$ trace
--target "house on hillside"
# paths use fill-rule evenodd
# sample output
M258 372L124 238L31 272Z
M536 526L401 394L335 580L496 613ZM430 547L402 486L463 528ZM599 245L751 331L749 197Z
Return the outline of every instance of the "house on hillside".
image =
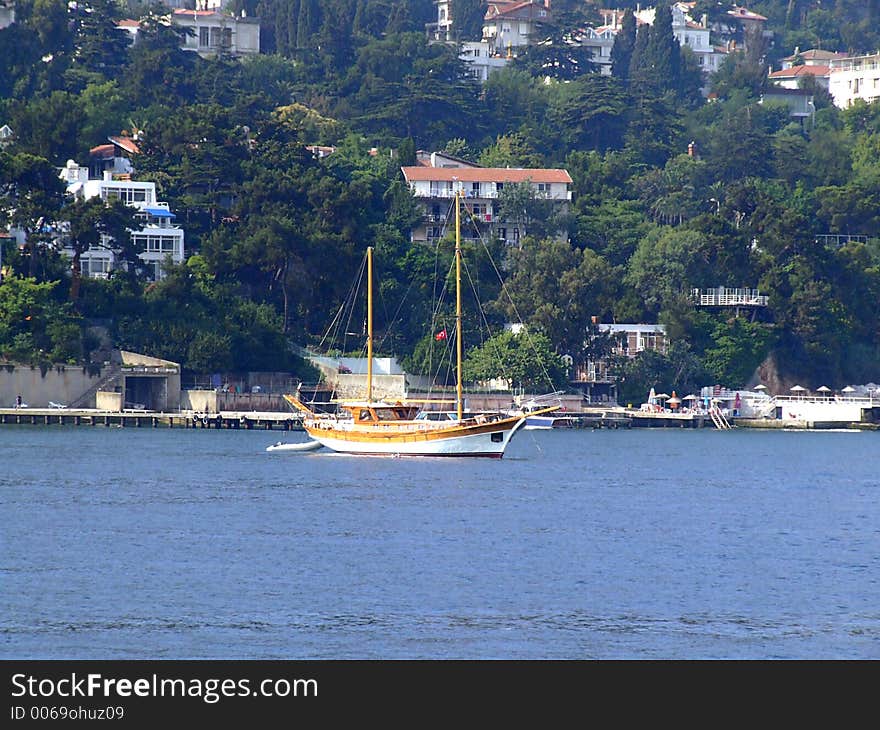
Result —
M59 175L67 185L67 193L73 197L83 199L98 197L105 201L119 199L136 209L140 228L132 232L133 243L143 251L139 256L147 268L150 275L155 281L163 277L163 265L169 257L173 263L181 263L184 259L184 231L174 222L176 216L171 212L167 203L156 200L156 184L152 182L131 181L129 174L117 178L109 171L104 171L100 178L92 178L87 167L79 166L71 159ZM117 254L111 239L105 239L100 247L86 251L80 259L82 275L94 278L107 278L111 271L123 265ZM61 232L59 243L62 253L72 258L74 252Z
M192 30L192 34L188 34L182 49L196 52L203 57L211 57L223 54L234 56L252 55L260 53L260 29L259 18L237 17L216 9L200 10L181 9L173 10L171 18L174 24Z
M459 58L467 64L472 75L480 82L485 82L490 74L507 66L512 59L511 55L503 55L494 51L487 41L469 41L461 44Z
M735 5L727 11L722 19L710 24L710 28L716 36L716 40L719 41L731 51L735 50L748 51L750 42L759 39L768 45L772 42L773 36L772 31L766 30L767 17L743 7Z
M830 82L830 67L819 65L796 65L776 71L771 71L768 75L769 80L779 87L787 89L800 89L803 85L803 80L809 78L814 79L817 85L828 90Z
M539 1L511 2L501 1L489 2L484 20L483 31L483 41L487 42L491 51L501 55L509 55L516 49L530 45L540 34L542 26L550 21L550 4L548 0L544 2Z
M682 48L690 48L704 76L708 76L716 72L732 48L726 40L719 45L713 44L713 34L721 39L726 37L717 25L714 31L705 15L698 19L691 16L695 2L678 2L671 5L672 25L673 35ZM638 25L645 23L653 24L657 8L652 7L644 9L637 9L634 14ZM622 13L620 13L618 23L622 21Z
M451 8L452 4L451 0L435 0L436 10L436 20L426 24L426 30L428 39L432 41L446 42L450 42L454 40L452 33L452 17Z
M829 91L834 100L835 107L845 108L851 105L855 100L860 99L870 103L880 99L880 52L850 57L830 59Z
M780 87L768 87L761 96L759 103L777 103L786 105L792 118L797 119L803 123L809 118L812 124L815 112L814 96L810 91L799 88L786 88Z
M598 324L599 336L612 336L614 344L611 349L611 357L635 358L638 354L647 350L652 350L665 355L668 350L668 340L664 326L659 324L603 324ZM581 390L588 403L617 403L617 379L611 372L611 358L575 363L571 375L571 384Z
M782 59L781 64L781 69L787 69L799 66L815 66L828 68L832 59L844 59L848 57L847 53L829 51L818 49L810 49L802 52L797 46L793 54Z
M704 76L708 76L717 71L721 63L728 55L728 48L713 45L710 30L705 16L699 20L692 18L690 14L695 3L679 2L671 5L673 34L680 46L689 48L693 53ZM612 63L611 54L616 37L622 26L624 10L602 9L602 25L580 29L575 35L576 42L592 51L592 61L603 75L610 75L612 71ZM639 8L634 12L637 26L654 23L655 7L645 8Z
M462 191L465 201L461 229L463 238L496 237L510 244L517 245L529 232L530 224L528 220L504 220L499 201L506 185L527 184L533 197L549 201L558 209L567 210L571 196L572 179L565 169L483 168L459 160L450 165L448 157L432 156L437 166L423 164L401 168L405 179L424 212L422 219L411 232L411 241L432 242L446 235L454 221L450 213L455 192ZM445 158L447 165L442 164Z
M140 153L136 139L126 135L108 137L108 143L96 146L90 149L88 170L90 179L103 178L105 172L110 172L114 177L119 177L133 174L134 170L132 158Z
M541 25L550 19L549 0L524 0L512 1L503 0L488 3L482 30L482 38L478 41L462 41L459 47L459 56L468 66L473 76L483 83L491 73L505 67L516 55L516 50L528 45L539 34ZM427 38L433 42L456 43L452 3L448 0L435 0L437 15L433 22L426 24Z

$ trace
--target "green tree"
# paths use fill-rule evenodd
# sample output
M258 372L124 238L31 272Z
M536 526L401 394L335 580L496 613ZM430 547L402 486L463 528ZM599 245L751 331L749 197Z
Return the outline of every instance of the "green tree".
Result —
M731 388L741 388L748 382L757 368L766 357L775 337L773 330L765 324L758 322L749 322L737 316L729 320L719 321L712 335L713 345L705 351L704 362L713 379L713 383L723 384Z
M561 134L570 147L581 150L597 150L602 151L621 147L627 124L628 110L631 101L622 83L617 79L596 74L590 74L574 80L569 86L570 93L566 98L565 104L559 114L559 128Z
M635 17L632 9L627 8L624 13L620 28L615 38L611 53L612 69L612 76L622 81L624 85L628 84L630 75L630 66L635 47L637 30Z
M496 334L479 347L469 351L463 366L463 378L468 381L487 381L493 379L507 379L514 388L543 389L555 390L565 384L565 368L561 358L554 351L549 339L538 331L532 332L527 329L517 334L507 331Z
M66 206L61 212L62 219L67 222L69 244L73 251L71 283L69 297L75 307L79 297L82 276L81 269L81 255L90 249L107 248L114 250L118 257L131 266L137 265L136 252L132 246L130 233L136 226L134 209L117 199L106 202L98 197L86 200L78 199Z
M42 363L71 363L82 359L82 350L80 321L69 305L57 302L54 292L58 282L37 283L33 278L6 277L0 285L0 354L4 359L36 365Z
M487 7L487 3L482 0L452 0L450 12L454 39L458 41L472 41L481 39L483 22Z
M0 220L4 220L4 227L14 226L21 229L25 234L28 260L27 273L32 278L38 274L40 260L45 252L49 239L47 232L58 219L63 202L63 186L54 167L47 159L23 152L14 153L0 152Z

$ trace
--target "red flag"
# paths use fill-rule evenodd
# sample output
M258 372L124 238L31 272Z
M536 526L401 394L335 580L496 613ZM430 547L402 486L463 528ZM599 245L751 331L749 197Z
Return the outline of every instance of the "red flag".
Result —
M446 329L443 329L435 335L435 340L439 341L446 340L447 338L447 333Z

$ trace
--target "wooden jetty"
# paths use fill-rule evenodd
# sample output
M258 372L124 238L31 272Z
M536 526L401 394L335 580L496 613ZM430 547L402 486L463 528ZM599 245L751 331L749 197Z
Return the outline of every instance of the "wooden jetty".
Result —
M639 409L625 409L626 414L632 421L633 427L693 428L710 427L716 427L708 415L700 413L686 413L667 411L643 411Z
M138 410L106 411L94 409L34 408L0 408L0 425L62 425L149 428L198 428L262 430L302 430L302 416L292 412L222 411L215 413L204 413L185 411L168 413Z

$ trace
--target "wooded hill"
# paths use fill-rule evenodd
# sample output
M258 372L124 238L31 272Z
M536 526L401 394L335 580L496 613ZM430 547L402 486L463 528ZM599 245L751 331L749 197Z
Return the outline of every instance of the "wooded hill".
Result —
M880 379L880 103L836 109L825 91L815 88L815 116L805 124L791 118L786 107L759 103L769 66L799 47L870 52L880 47L880 1L757 1L748 7L766 16L775 44L732 54L711 82L712 103L700 93L700 73L691 53L673 40L669 10L661 5L652 28L636 33L632 20L620 34L613 77L592 73L590 60L563 42L572 30L599 19L593 3L554 1L550 43L532 48L482 86L467 73L453 46L427 43L424 28L435 12L432 0L235 0L231 10L261 19L264 54L240 60L182 52L180 28L163 23L166 8L95 0L79 2L16 0L16 22L0 32L0 121L16 134L0 155L0 206L8 223L28 231L28 248L3 247L3 265L12 269L0 288L0 355L17 361L85 362L93 345L83 325L97 321L107 325L117 346L181 362L188 372L298 369L286 342L317 343L349 296L367 246L375 246L378 278L377 329L382 349L418 372L435 370L439 344L432 336L449 309L434 317L435 271L445 272L452 248L410 244L409 229L419 213L399 171L419 149L445 151L487 166L565 167L574 180L567 244L531 237L514 249L492 241L467 253L490 329L474 315L468 327L469 346L497 333L515 313L547 338L547 350L577 359L601 353L608 343L590 342L591 321L664 323L674 343L667 357L650 354L619 366L625 398L640 398L650 385L686 390L713 382L739 388L771 353L782 378L837 386ZM123 131L140 136L136 179L153 180L186 231L187 261L158 283L147 282L133 266L104 280L71 281L70 261L46 244L49 225L67 220L74 230L119 230L120 218L67 201L56 171L70 158L84 164L90 148ZM690 290L718 286L758 288L771 299L766 315L752 321L693 307ZM461 34L474 34L480 3L458 0L453 13L467 19ZM115 25L122 18L142 19L138 43ZM859 236L838 247L826 245L825 233ZM319 161L305 145L333 145L335 152ZM506 277L509 299L501 289L488 253ZM357 351L364 342L352 336L335 346ZM710 16L729 5L701 2ZM488 375L479 363L472 363L472 377Z

